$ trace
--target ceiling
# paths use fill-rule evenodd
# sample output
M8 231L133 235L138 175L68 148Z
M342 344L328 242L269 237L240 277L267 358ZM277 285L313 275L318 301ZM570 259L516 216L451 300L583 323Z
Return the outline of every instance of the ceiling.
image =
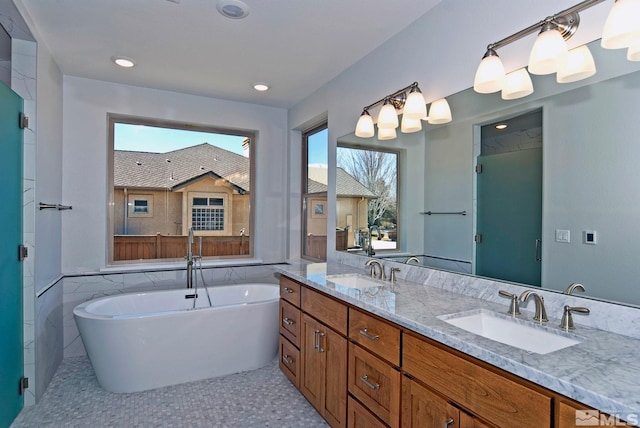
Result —
M244 19L228 19L216 10L216 0L22 0L63 74L93 79L285 108L291 107L315 91L438 4L440 0L245 0L250 14ZM110 59L115 54L135 59L136 67L129 69L118 68ZM268 92L258 93L251 86L257 82L266 82L272 87Z

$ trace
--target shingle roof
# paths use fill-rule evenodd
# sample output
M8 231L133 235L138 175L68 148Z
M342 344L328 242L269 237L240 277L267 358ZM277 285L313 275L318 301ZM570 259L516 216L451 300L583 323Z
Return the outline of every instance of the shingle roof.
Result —
M336 171L337 196L344 197L363 197L373 199L377 196L343 169L338 167ZM327 171L325 167L308 167L308 193L319 193L327 191Z
M206 143L165 153L157 153L114 150L114 187L165 189L176 189L198 177L211 174L225 179L245 192L250 192L250 165L249 158Z

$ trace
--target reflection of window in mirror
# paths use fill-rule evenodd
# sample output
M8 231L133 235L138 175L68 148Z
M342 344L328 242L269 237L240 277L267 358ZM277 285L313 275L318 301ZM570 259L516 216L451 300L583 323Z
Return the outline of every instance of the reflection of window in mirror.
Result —
M397 184L399 156L396 152L368 149L358 147L338 146L337 151L336 189L337 193L336 212L337 217L336 250L358 251L362 250L370 252L391 251L398 249L398 217Z
M187 252L188 230L193 228L196 239L192 252L199 254L198 238L202 237L202 256L206 258L237 256L246 257L251 255L251 233L252 215L250 209L253 134L153 120L111 116L109 120L112 149L112 165L110 176L112 180L113 206L110 222L113 232L111 243L111 262L151 261L159 259L183 260Z
M303 187L302 192L303 196L302 217L302 258L314 260L326 260L327 242L327 201L328 165L328 133L327 124L325 123L303 133Z

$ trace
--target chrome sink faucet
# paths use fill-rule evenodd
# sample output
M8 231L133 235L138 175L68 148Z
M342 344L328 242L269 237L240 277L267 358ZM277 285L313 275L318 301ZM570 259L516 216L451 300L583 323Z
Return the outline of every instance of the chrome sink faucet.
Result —
M511 299L510 307L507 313L513 317L520 315L519 307L519 303L518 296L515 294L508 292L504 290L499 290L499 295Z
M379 260L373 259L371 259L366 262L365 266L370 266L371 271L370 269L371 277L374 278L379 278L382 280L386 280L386 276L385 272L384 267ZM376 275L376 270L375 268L376 264L379 268L379 272L380 272L379 276Z
M531 296L533 296L535 304L535 314L533 318L536 321L540 322L540 323L548 321L544 305L544 301L543 297L531 290L527 290L522 293L520 297L520 301L524 303Z
M576 312L585 314L589 314L590 310L585 307L571 307L565 304L564 311L560 326L562 328L566 331L575 329L573 321L572 312Z
M565 291L564 294L570 295L576 290L580 291L585 292L585 289L583 285L579 283L573 283L569 285Z

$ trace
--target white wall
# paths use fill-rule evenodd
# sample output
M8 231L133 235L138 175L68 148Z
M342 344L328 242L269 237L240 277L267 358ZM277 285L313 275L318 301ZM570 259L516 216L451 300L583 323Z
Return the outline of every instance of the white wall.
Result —
M286 110L164 91L109 83L75 77L65 76L63 94L64 98L63 117L64 128L63 181L63 198L65 203L73 206L73 210L65 213L62 219L62 269L64 273L96 271L106 266L107 250L107 199L108 195L107 170L108 156L107 113L112 113L252 131L257 132L257 140L252 148L255 154L257 178L255 182L256 204L252 208L256 221L254 232L255 257L266 262L284 261L286 255L288 223L287 218L287 119Z

